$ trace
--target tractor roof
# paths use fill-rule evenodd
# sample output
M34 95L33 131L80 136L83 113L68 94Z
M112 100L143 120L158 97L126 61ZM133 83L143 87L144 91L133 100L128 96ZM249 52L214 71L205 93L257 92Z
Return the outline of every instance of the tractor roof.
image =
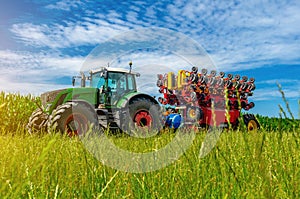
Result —
M103 67L102 67L101 68L92 70L89 72L94 73L96 73L104 70L105 69L110 72L110 71L113 72L118 72L129 73L129 71L128 69L120 68ZM135 75L138 73L131 71L130 73Z

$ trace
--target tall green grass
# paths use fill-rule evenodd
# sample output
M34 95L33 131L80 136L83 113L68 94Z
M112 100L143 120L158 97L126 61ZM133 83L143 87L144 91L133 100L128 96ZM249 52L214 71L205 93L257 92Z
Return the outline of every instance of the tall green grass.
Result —
M2 134L9 133L15 134L16 133L24 133L25 127L32 112L37 108L37 104L40 104L40 99L37 97L30 95L23 96L19 94L11 94L3 92L0 92L0 130Z
M48 135L40 136L34 135L22 136L0 135L0 177L0 198L95 198L99 197L108 198L209 198L299 198L300 172L299 136L295 138L290 132L272 133L265 132L249 134L241 132L229 132L222 134L215 148L205 158L199 159L199 150L205 134L198 134L192 146L178 161L160 170L147 173L135 174L118 171L107 167L93 157L84 147L80 140L59 135ZM116 142L123 142L122 148L132 148L131 137L114 138ZM170 134L163 134L158 139L170 139ZM146 147L138 143L134 140L138 149L142 150ZM143 143L148 142L143 139Z
M184 155L172 164L157 171L135 174L116 170L104 165L92 156L85 148L80 139L53 134L28 135L24 128L31 113L36 107L34 97L0 93L1 122L0 143L0 198L300 198L300 170L299 125L293 124L279 130L275 125L281 120L282 124L285 119L281 118L275 120L268 118L260 122L263 127L261 131L253 133L248 133L242 130L238 131L226 131L222 133L216 145L210 153L203 158L199 158L199 152L206 133L204 132L197 133L194 142ZM165 133L150 139L138 139L127 136L109 136L112 141L121 148L138 152L145 152L163 147L168 141L173 139L174 135L170 133ZM275 126L270 126L271 121Z

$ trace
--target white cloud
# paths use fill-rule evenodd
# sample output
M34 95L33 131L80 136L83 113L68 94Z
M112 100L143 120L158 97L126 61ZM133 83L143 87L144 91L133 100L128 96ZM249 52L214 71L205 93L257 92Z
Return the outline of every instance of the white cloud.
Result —
M299 2L290 3L282 2L278 3L255 1L230 2L226 1L190 1L186 2L176 1L167 7L170 14L166 18L170 25L191 36L203 45L206 49L210 51L212 56L218 65L222 65L226 67L234 68L234 70L240 70L263 66L265 64L274 64L274 59L282 63L291 61L295 62L299 57L300 45L299 39L294 39L300 35L300 30L297 25L300 19L300 7ZM249 62L253 65L245 68L241 63Z
M80 68L84 60L84 57L76 57L62 56L58 54L52 53L36 53L20 51L0 50L0 65L1 71L8 70L29 70L44 69L61 70L70 72L79 71Z
M31 23L15 24L12 26L11 31L17 36L15 37L28 45L38 47L61 48L65 48L84 45L94 45L98 43L102 42L129 29L126 24L122 24L117 19L116 23L112 24L105 20L99 18L92 20L84 17L85 21L77 22L68 22L66 26L60 25L61 24L47 25L48 24L36 25Z
M72 9L77 8L85 3L81 2L83 1L75 0L64 0L60 1L54 4L50 4L45 7L49 9L54 9L66 11L70 11Z
M0 81L0 90L9 93L17 93L27 95L27 94L31 94L37 96L44 92L52 90L62 89L63 88L67 88L71 86L71 84L67 85L56 84L42 83L33 83L18 81L20 82L13 81L13 79L1 78Z
M107 65L109 62L111 66L116 62L118 66L124 60L128 61L132 60L139 65L144 65L156 63L175 68L178 70L187 66L210 67L215 67L215 65L207 54L199 44L185 35L165 29L159 28L141 28L126 32L123 34L106 41L95 48L89 55L84 65L85 68L92 68ZM125 63L126 67L127 63Z
M65 85L60 85L59 83L55 83L56 79L65 76L70 76L77 75L79 72L84 59L83 57L71 57L65 56L65 57L55 54L31 53L27 52L9 51L0 51L0 74L1 78L0 86L0 90L11 92L31 93L34 94L44 92L50 89L55 89L58 87L65 87Z
M66 22L66 25L56 24L51 25L43 24L36 25L31 23L17 24L12 26L11 31L15 34L17 38L29 45L35 46L55 48L65 48L83 45L94 45L102 42L112 37L125 32L133 28L161 25L167 28L171 28L184 33L191 37L204 46L209 52L218 65L226 70L245 70L251 68L261 67L266 64L274 64L275 59L277 64L288 62L293 62L299 64L299 59L300 44L299 39L292 39L300 35L300 29L297 27L300 20L300 6L298 2L289 3L283 2L276 4L269 2L253 1L249 2L245 1L236 3L219 1L219 2L190 0L186 2L180 1L175 1L167 6L166 10L162 10L163 2L156 2L149 5L142 2L135 2L121 13L114 10L107 10L108 14L98 13L92 10L87 10L85 15L83 12L82 20L75 22ZM48 8L56 9L60 8L66 10L84 3L79 1L61 1L53 5L49 5ZM251 63L247 67L242 63Z
M289 99L300 99L300 80L298 79L272 79L268 80L265 80L254 83L257 85L258 89L254 90L254 96L253 98L257 101L270 100L274 100L274 98L281 99L282 97L281 93L279 91L277 84L280 84L282 88L281 88L284 93L286 98Z
M253 98L252 96L251 98L252 100L257 101L262 101L269 100L271 101L277 98L278 99L282 99L282 96L278 89L279 88L272 87L274 88L270 88L266 89L267 88L260 89L256 89L254 92ZM283 88L283 92L284 92L286 98L291 100L292 99L299 99L300 97L300 90L296 90L290 87L288 88Z
M229 71L246 70L274 64L299 64L300 41L299 37L300 5L298 1L292 2L281 1L275 4L269 1L262 2L257 0L237 2L198 0L183 1L177 0L165 6L162 1L152 3L140 1L135 1L123 10L114 10L108 7L105 13L99 13L91 7L83 12L80 21L64 21L63 25L59 23L53 24L20 23L12 25L11 30L16 38L28 45L36 47L47 47L56 49L78 47L82 45L95 45L100 44L117 35L127 34L129 30L135 28L157 26L178 30L202 45L209 51L212 58L220 70ZM76 65L76 71L82 57L61 57L57 55L48 55L25 53L2 52L0 54L1 62L7 65L10 61L22 70L25 66L31 68L37 67L48 68L67 71ZM73 1L67 0L46 6L50 9L69 11L84 4L84 1ZM134 62L139 64L148 63L153 56L149 54L148 58L142 56L134 57ZM161 60L174 64L175 62L180 68L184 67L166 56L161 56ZM197 57L189 56L193 63L201 63ZM139 35L133 39L142 41L146 37ZM290 96L295 95L290 91Z
M134 11L129 11L126 16L127 21L136 23L139 19L138 18L138 13Z

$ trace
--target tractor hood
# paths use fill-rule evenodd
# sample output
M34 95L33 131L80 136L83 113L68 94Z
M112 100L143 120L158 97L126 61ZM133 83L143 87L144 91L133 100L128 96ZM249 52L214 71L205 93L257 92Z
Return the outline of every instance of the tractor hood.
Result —
M95 106L98 102L98 89L96 88L68 88L66 89L56 90L44 93L41 96L42 105L50 112L58 106L69 101L79 100L81 101L85 101Z
M46 105L54 101L59 93L60 93L67 90L68 89L59 89L61 90L56 90L43 93L40 98L41 98L41 100L43 107L44 107L48 106Z

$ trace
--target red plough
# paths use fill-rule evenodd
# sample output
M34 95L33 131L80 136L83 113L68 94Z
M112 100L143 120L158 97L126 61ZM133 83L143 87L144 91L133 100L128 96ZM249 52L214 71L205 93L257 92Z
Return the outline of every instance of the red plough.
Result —
M242 108L247 111L254 107L254 103L248 101L248 97L252 96L255 89L255 79L244 76L242 78L238 75L227 74L226 78L224 72L217 73L214 69L208 73L207 69L203 69L199 73L197 67L192 67L192 71L183 70L179 70L176 76L172 71L166 74L158 74L157 86L159 87L159 92L164 96L159 98L159 102L168 109L173 115L180 114L182 120L181 125L188 126L207 127L211 126L226 127L230 126L234 128L238 126L239 122L238 118L240 117ZM259 129L259 124L253 114L245 114L243 118L248 130L254 130ZM166 122L170 125L170 121ZM170 116L167 120L170 120Z

